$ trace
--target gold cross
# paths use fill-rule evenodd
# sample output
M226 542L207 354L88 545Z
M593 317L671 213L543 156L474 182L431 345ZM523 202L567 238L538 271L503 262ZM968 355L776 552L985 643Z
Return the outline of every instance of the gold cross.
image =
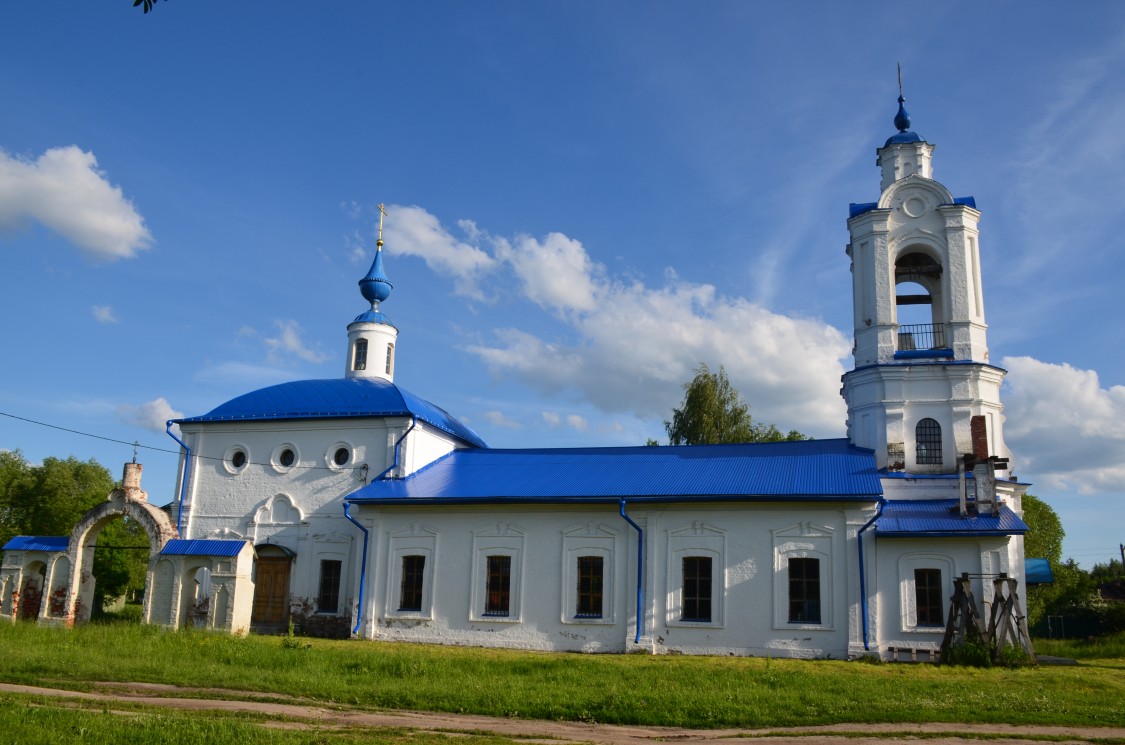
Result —
M385 205L381 203L377 205L380 215L379 225L378 232L378 240L377 238L378 245L382 245L383 218L388 214L385 209Z

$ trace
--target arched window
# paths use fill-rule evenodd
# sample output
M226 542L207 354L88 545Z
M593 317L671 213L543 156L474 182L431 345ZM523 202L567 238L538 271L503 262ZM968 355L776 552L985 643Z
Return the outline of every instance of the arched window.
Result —
M926 418L919 421L916 428L916 464L943 464L941 426L937 421L931 418Z
M366 339L358 339L355 343L353 362L353 370L359 371L366 369L367 353L368 343Z
M386 352L385 370L385 374L390 375L393 373L394 359L394 344L388 344Z

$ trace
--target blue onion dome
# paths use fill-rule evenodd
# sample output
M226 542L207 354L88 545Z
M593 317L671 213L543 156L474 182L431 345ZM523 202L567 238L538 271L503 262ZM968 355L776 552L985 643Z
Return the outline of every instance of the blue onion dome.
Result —
M364 298L372 304L372 309L377 308L378 304L388 298L393 288L393 284L389 280L384 272L382 258L382 240L378 240L376 256L370 269L366 276L358 282Z
M894 124L899 132L907 132L910 128L911 122L909 116L904 107L905 99L901 94L898 99L899 106L898 111L894 119Z
M904 106L905 99L901 94L898 98L899 107L894 119L894 124L898 132L887 140L885 145L924 142L923 138L915 132L910 131L911 123L911 119Z

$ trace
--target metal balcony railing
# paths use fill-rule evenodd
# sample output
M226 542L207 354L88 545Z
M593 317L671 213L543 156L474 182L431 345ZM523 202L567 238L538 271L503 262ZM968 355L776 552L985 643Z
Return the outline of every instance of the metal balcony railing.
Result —
M898 332L898 351L930 350L947 348L944 329L944 324L914 324L900 326Z

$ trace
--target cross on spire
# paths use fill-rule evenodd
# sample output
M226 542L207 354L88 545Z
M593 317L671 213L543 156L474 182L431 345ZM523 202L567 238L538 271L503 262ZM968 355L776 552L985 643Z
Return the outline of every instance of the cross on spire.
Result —
M383 245L382 235L383 231L383 219L388 214L385 209L385 205L381 203L377 205L379 213L379 223L377 239L377 250L380 250Z

